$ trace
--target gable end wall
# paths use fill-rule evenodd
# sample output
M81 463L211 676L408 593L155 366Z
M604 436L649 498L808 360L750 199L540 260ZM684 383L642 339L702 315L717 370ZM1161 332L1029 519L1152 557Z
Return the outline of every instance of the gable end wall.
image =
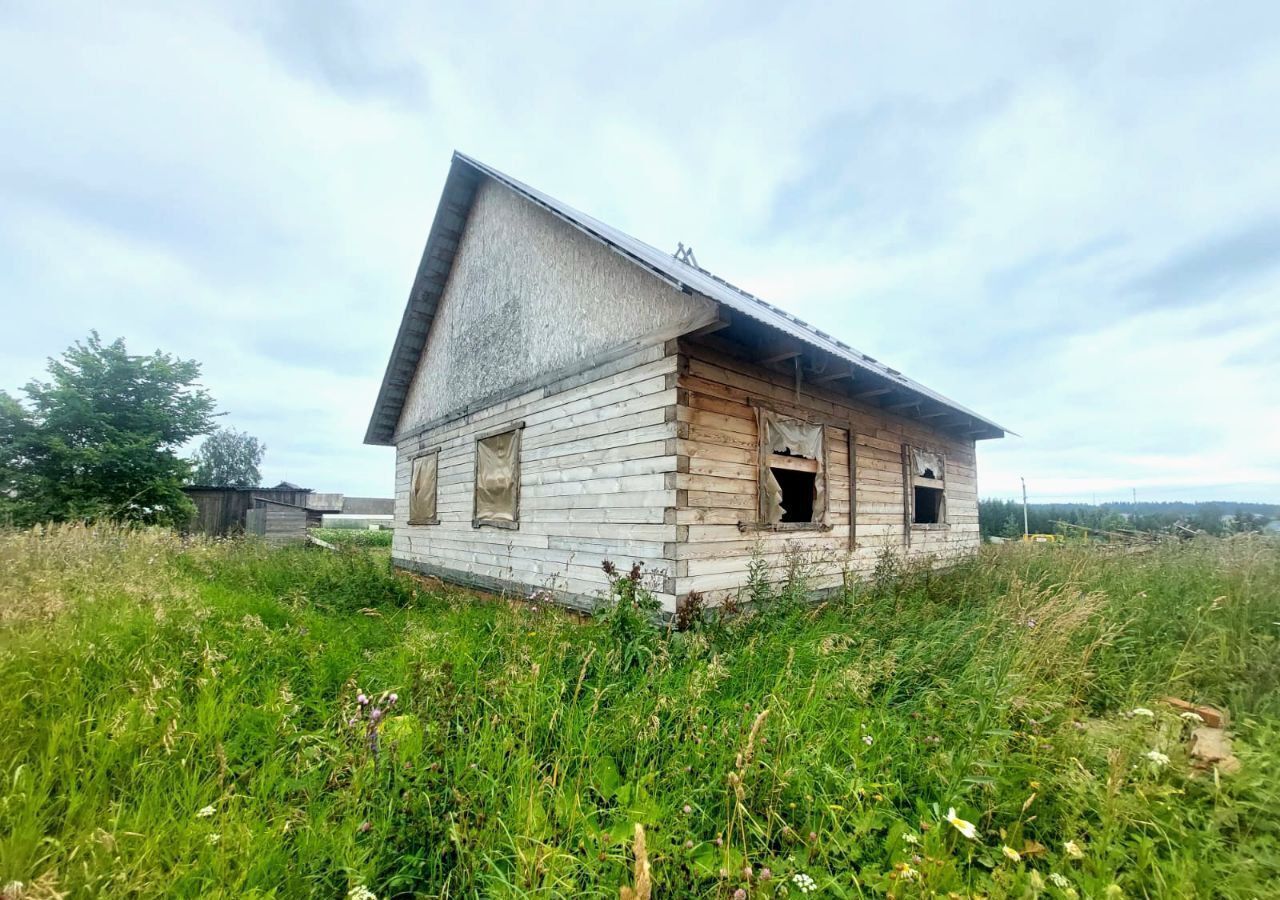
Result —
M589 608L609 586L599 563L608 558L623 568L638 560L653 575L650 583L667 612L674 611L675 469L676 355L660 343L582 374L575 386L539 388L397 443L393 562L398 566L474 587L522 596L544 589L554 590L562 602ZM520 454L519 528L512 530L472 526L476 437L523 421ZM418 453L439 448L437 508L438 525L408 525L410 465Z
M436 421L553 373L582 368L616 349L638 343L659 343L714 320L717 306L708 299L683 293L504 186L486 179L479 185L421 359L402 408L397 438L420 424Z

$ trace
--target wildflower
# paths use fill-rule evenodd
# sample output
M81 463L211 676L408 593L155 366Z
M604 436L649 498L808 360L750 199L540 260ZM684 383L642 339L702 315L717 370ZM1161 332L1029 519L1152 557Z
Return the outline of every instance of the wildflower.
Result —
M0 896L6 900L17 900L22 897L26 885L22 881L14 880L4 884L0 891Z
M692 813L692 808L689 804L685 804L682 809L683 813L687 815Z
M364 820L358 827L358 831L361 833L368 833L371 829L371 824L368 820Z
M1055 872L1050 874L1048 877L1049 882L1061 889L1065 889L1070 887L1070 881L1063 875Z
M1068 856L1074 859L1083 859L1085 854L1082 848L1074 840L1069 840L1064 843L1064 849Z
M363 693L359 693L356 699L357 703L361 706L367 705L369 701L368 697Z
M1130 711L1130 716L1139 716L1147 718L1154 718L1155 715L1153 711L1147 708L1141 707L1137 707Z
M1203 723L1204 721L1203 717L1199 714L1193 711L1187 711L1180 714L1181 719L1194 723Z
M1007 845L1002 845L1001 851L1004 856L1012 861L1017 862L1021 860L1021 855L1018 851Z
M733 895L733 900L746 900L747 896L747 892L743 888L739 888L734 891Z
M1157 766L1161 766L1166 765L1170 762L1170 758L1162 752L1153 748L1144 755Z
M815 842L818 837L817 833L813 831L808 833L808 838L810 842Z
M220 840L220 834L216 833L210 833L206 838L208 845L217 845Z
M394 692L389 694L387 702L388 702L388 705L394 705L398 700L398 694Z
M895 868L900 879L904 881L913 881L918 879L920 874L916 869L904 862L905 863L898 863Z
M351 888L347 895L347 900L377 900L376 894L363 885L358 885Z
M792 881L799 890L801 894L807 894L817 890L817 885L813 878L804 873L797 873L792 876Z
M370 713L370 721L375 723L381 719L383 714L382 710L378 708L373 708Z
M206 805L197 812L196 816L200 818L207 818L212 817L216 812L214 805Z
M1104 889L1103 896L1111 900L1120 900L1124 896L1122 888L1117 884L1113 882Z
M956 815L956 811L953 807L948 810L946 820L962 834L966 838L972 840L976 840L977 836L977 831L976 826L972 823L960 818Z
M773 874L769 867L763 867L760 872L759 877L760 882L772 880Z
M907 832L902 835L903 842L913 846L919 845L920 839L918 836L911 832Z
M690 850L694 848L694 843L691 839L687 839L684 844L685 849Z
M863 735L862 740L865 745L870 746L874 743L872 735Z

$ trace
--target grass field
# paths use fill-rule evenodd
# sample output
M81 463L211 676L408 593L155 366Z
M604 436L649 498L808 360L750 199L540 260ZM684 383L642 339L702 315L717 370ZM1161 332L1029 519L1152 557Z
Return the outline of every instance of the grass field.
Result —
M245 543L183 544L170 534L65 528L43 534L0 532L0 882L11 897L389 897L536 896L615 897L635 880L635 823L642 823L653 897L885 896L1278 897L1280 888L1280 547L1257 539L1211 540L1134 557L1107 557L1087 548L1003 546L944 576L881 569L877 582L816 608L790 601L802 586L757 592L760 610L674 634L648 629L626 605L585 624L541 606L480 601L392 575L381 551L265 550ZM1230 708L1239 774L1195 773L1184 749L1189 724L1159 701L1166 693Z

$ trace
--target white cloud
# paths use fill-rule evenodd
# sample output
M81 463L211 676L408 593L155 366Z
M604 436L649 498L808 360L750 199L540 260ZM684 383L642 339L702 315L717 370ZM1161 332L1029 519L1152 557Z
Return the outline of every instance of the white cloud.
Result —
M1280 119L1268 113L1280 88L1280 32L1274 7L1142 4L1100 10L938 4L839 10L824 6L677 4L586 11L578 4L370 8L230 2L223 6L31 4L0 12L0 248L7 328L0 332L0 386L14 389L89 327L204 361L206 381L236 424L269 444L265 475L353 493L387 494L392 479L389 452L359 444L448 163L455 146L661 247L691 242L704 265L1026 435L982 447L983 492L1011 495L1024 473L1043 499L1128 494L1280 500L1280 400L1271 388L1280 374L1280 267L1271 264L1280 215Z

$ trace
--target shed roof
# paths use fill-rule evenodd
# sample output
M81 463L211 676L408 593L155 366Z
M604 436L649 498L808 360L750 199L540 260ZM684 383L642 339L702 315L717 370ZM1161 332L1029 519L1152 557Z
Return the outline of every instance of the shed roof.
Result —
M972 420L975 438L1001 438L1007 429L911 379L900 372L707 271L641 241L460 152L454 153L446 182L364 441L371 444L393 444L396 426L451 267L480 179L488 178L512 190L680 290L701 295L766 326L878 376L904 390Z

